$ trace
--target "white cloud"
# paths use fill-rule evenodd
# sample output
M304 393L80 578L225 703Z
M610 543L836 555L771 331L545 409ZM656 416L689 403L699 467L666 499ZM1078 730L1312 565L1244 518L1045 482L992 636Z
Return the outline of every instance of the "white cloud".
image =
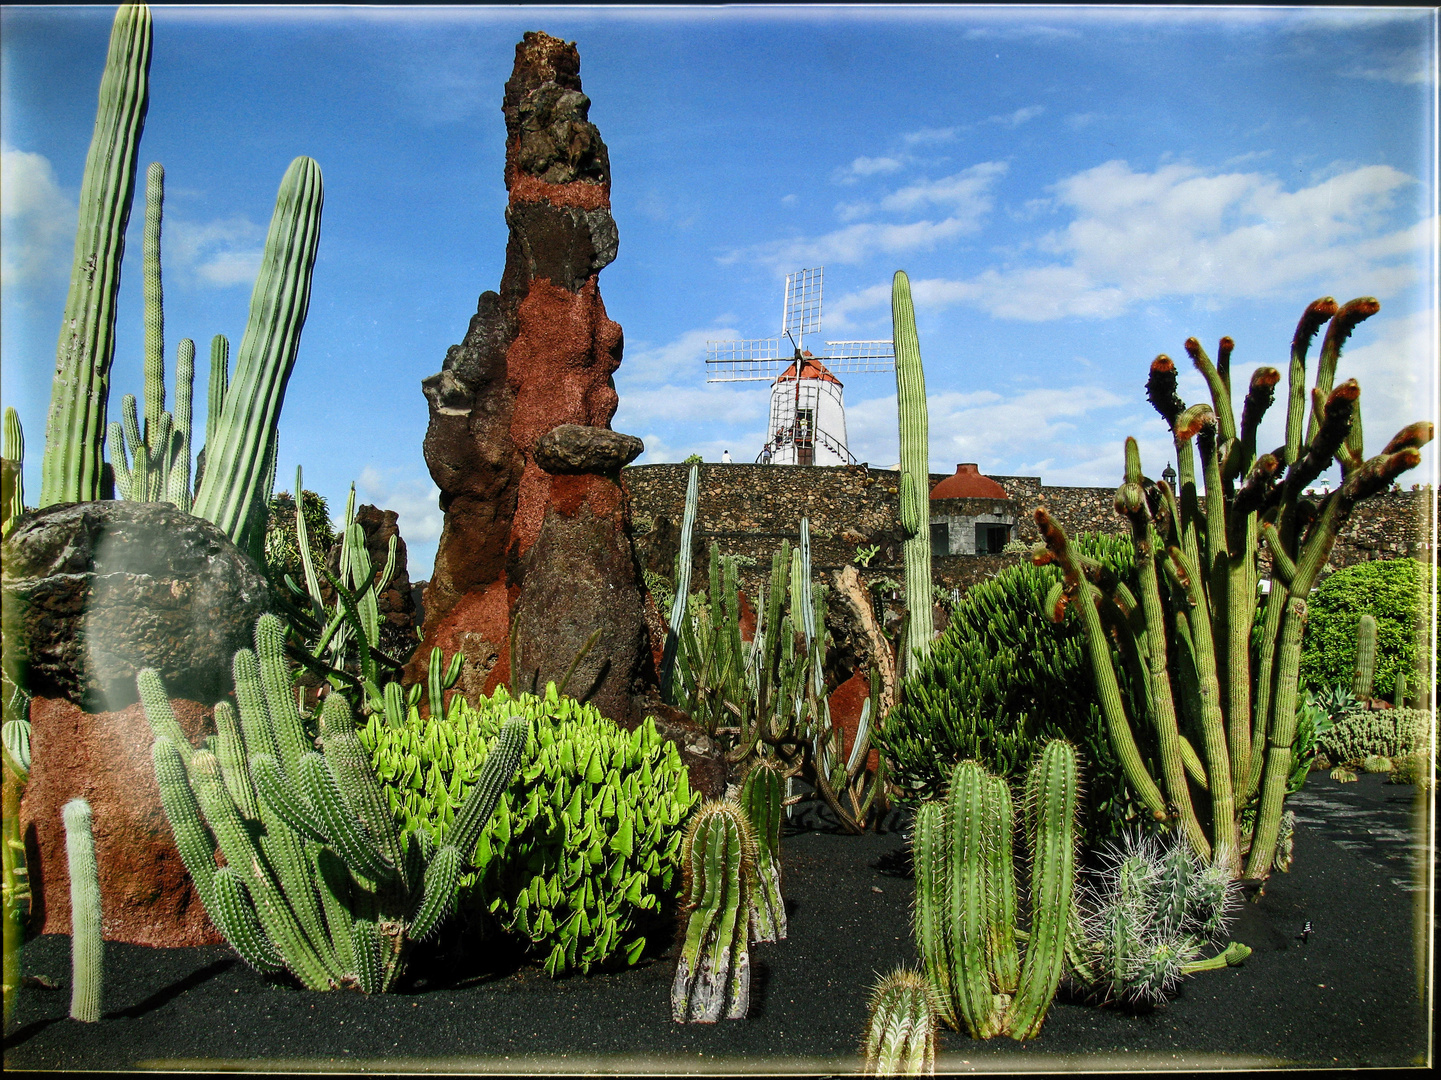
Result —
M862 178L895 172L902 168L903 162L895 157L873 157L861 156L856 158L846 166L835 170L833 177L834 182L845 184L853 184Z
M985 122L998 124L1008 127L1015 128L1042 114L1045 110L1044 106L1037 105L1018 109L1008 114L989 116Z
M1388 215L1401 192L1416 181L1388 165L1357 167L1292 193L1270 174L1235 172L1209 175L1187 164L1168 164L1151 173L1134 172L1124 161L1112 161L1061 180L1052 188L1058 208L1073 212L1071 223L1022 246L1053 260L991 267L967 280L934 279L914 283L916 296L936 305L967 304L1004 319L1043 321L1066 317L1106 318L1121 314L1138 303L1169 297L1189 297L1204 305L1228 299L1274 297L1311 281L1335 295L1392 295L1414 283L1436 236L1437 222L1429 218L1399 229L1387 229ZM877 298L843 297L835 307L854 312Z
M1420 44L1384 49L1377 49L1365 60L1357 62L1341 70L1340 74L1346 77L1383 81L1404 85L1431 85L1436 77L1436 60L1431 50Z
M393 510L398 514L397 526L406 543L407 551L407 569L412 581L427 579L431 574L444 518L438 503L440 492L428 475L421 478L405 467L380 469L367 463L362 469L356 482L357 504L368 503L385 510ZM343 500L338 507L332 504L333 509L343 510Z
M1379 452L1402 427L1420 420L1438 421L1436 398L1439 342L1436 310L1417 311L1404 317L1388 319L1384 305L1381 311L1358 327L1337 366L1337 382L1354 377L1360 385L1365 448L1368 457ZM1423 449L1423 472L1430 472L1435 453L1430 445Z
M62 281L68 278L73 260L73 250L78 214L76 202L59 187L50 162L43 155L0 145L0 281L7 285Z
M179 272L183 279L220 288L253 284L259 271L266 229L244 217L238 216L202 224L167 217L162 234L162 257L164 270Z
M923 128L902 134L901 139L903 144L909 147L924 145L933 145L953 141L956 137L959 129L955 126L945 128Z
M1100 114L1093 112L1072 114L1066 118L1066 124L1073 130L1080 130L1094 123L1100 116Z
M980 219L994 204L989 192L996 181L1007 173L1008 165L1003 162L983 162L951 176L934 181L925 181L899 189L881 200L880 206L883 210L903 213L917 210L927 205L943 206L958 214Z

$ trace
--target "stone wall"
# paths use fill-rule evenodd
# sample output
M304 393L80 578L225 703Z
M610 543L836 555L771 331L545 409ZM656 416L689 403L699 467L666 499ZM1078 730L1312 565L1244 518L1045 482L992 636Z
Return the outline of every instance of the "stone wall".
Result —
M722 552L754 558L757 564L741 571L749 593L765 571L784 537L799 543L799 519L805 514L810 520L813 568L828 572L856 559L858 549L878 548L861 574L869 583L883 577L903 578L896 471L858 466L800 468L746 464L701 464L699 474L699 505L693 545L696 572L703 575L711 541L717 542ZM1332 554L1331 567L1341 567L1364 561L1408 556L1435 559L1431 522L1434 493L1428 488L1390 492L1363 502L1353 512ZM679 543L688 465L663 464L627 467L621 474L631 496L637 555L644 567L670 578ZM1038 477L993 476L1015 502L1016 524L1012 536L1030 545L1038 539L1032 512L1042 504L1069 533L1092 531L1122 533L1124 525L1114 508L1115 488L1045 486ZM1016 559L1016 555L933 555L933 571L940 587L961 589L992 576ZM931 474L932 487L948 474Z

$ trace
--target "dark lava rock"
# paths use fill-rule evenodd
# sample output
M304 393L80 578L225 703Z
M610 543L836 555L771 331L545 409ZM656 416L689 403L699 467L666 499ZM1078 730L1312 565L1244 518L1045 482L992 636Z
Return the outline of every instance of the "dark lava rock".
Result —
M613 475L644 451L644 445L641 439L608 429L575 424L562 424L539 438L535 448L535 459L542 469L554 475L604 474Z
M3 579L6 639L16 641L30 690L39 696L64 697L90 712L117 711L138 700L134 676L143 667L157 668L172 696L210 702L230 690L232 654L251 643L255 622L271 605L268 583L260 570L213 524L164 503L100 502L56 504L25 516L4 542Z

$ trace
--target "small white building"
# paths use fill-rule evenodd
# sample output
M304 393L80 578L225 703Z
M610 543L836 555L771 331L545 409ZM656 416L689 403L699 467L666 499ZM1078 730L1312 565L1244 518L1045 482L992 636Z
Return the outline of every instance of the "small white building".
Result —
M768 451L770 464L834 466L851 464L853 459L848 450L841 382L808 351L803 351L798 361L793 361L776 380L772 387L766 449L759 460L765 461Z

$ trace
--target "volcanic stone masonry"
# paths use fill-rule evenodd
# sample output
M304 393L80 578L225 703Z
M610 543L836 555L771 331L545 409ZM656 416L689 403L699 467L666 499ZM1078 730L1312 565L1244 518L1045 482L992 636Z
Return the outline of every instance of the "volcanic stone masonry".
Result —
M705 568L712 540L724 553L752 557L757 563L740 571L743 580L751 591L769 569L771 556L785 537L798 544L800 515L806 514L810 521L813 566L826 573L854 560L858 550L874 545L879 549L861 572L863 579L902 578L901 537L897 515L897 472L861 466L790 467L738 464L701 464L698 514L693 540L695 566ZM1436 558L1431 539L1432 491L1428 489L1384 493L1358 504L1337 542L1329 565L1338 568L1373 559ZM677 463L626 467L621 474L631 498L638 558L647 569L671 578L679 540L688 467ZM1033 510L1043 504L1068 532L1101 531L1120 534L1126 526L1114 509L1115 488L1046 486L1038 477L992 476L1013 502L1016 524L1011 537L1030 545L1037 541ZM944 587L965 589L1014 563L1017 555L933 555L933 574ZM931 487L947 477L932 473Z
M424 595L424 640L407 671L407 682L423 679L432 645L464 657L457 690L472 698L507 680L522 687L559 680L595 630L601 634L570 678L568 693L586 697L605 714L629 726L640 718L633 697L655 686L639 573L629 540L629 507L617 473L643 449L640 441L608 429L618 403L612 375L622 360L622 329L608 318L598 290L598 273L617 256L618 234L611 213L608 150L588 116L590 101L582 92L577 47L540 32L527 32L519 45L504 97L509 238L500 291L483 293L463 341L449 349L440 372L423 380L430 416L423 454L441 495L444 523L433 575ZM509 654L512 629L520 659Z

